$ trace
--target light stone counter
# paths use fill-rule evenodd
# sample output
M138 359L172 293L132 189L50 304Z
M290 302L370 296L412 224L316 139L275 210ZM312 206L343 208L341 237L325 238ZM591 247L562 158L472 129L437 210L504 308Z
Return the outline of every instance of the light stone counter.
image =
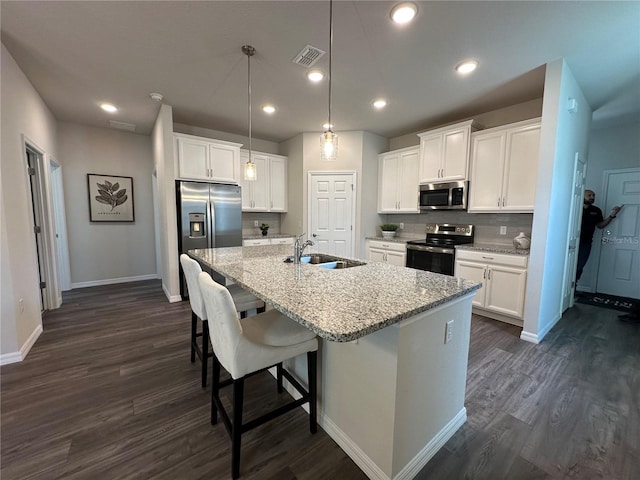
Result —
M517 249L511 245L506 244L504 245L500 244L478 243L472 243L474 244L456 245L456 250L482 251L494 253L510 254L515 255L529 255L529 249Z
M293 252L290 245L263 246L192 250L188 253L203 264L238 284L271 305L276 309L326 339L339 342L351 341L466 295L480 288L479 283L443 275L376 262L344 269L328 270L315 265L286 263L284 259Z

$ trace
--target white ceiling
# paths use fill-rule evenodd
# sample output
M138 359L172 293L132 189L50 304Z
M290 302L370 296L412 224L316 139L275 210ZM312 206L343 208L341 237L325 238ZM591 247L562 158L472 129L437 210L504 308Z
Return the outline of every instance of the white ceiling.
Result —
M254 137L280 142L304 131L320 131L327 117L327 81L312 86L305 78L306 69L290 62L307 43L328 51L329 1L247 1L45 2L1 1L2 41L58 120L107 127L110 119L137 125L137 133L149 134L159 107L147 94L159 91L173 108L174 122L244 135L247 129L247 57L240 51L243 44L252 44L258 51L252 60L253 126ZM389 12L395 1L335 1L334 8L333 103L332 119L336 130L367 130L390 138L542 96L545 64L564 56L593 108L595 125L637 119L640 111L640 2L535 1L487 2L417 2L420 11L413 23L400 29L390 21ZM454 73L454 66L466 57L480 60L479 69L465 79ZM107 115L96 106L106 100L121 107L116 115ZM386 97L390 104L382 111L373 111L370 102L377 97ZM276 115L268 116L257 108L267 101L279 107ZM327 71L327 54L315 66Z

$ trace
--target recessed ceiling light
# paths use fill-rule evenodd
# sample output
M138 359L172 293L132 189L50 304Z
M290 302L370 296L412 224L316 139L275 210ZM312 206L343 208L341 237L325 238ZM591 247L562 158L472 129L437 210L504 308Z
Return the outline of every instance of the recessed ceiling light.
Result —
M387 104L386 100L382 99L378 99L372 102L373 107L377 109L381 109L385 107Z
M107 103L103 103L99 105L103 110L110 113L114 113L118 111L118 108L115 106L111 104Z
M395 5L393 8L390 15L393 21L398 24L405 24L410 22L415 16L417 12L417 7L414 3L410 2L406 2Z
M161 102L163 99L163 95L159 93L153 92L154 93L150 93L149 95L151 99L157 102Z
M265 113L269 114L273 114L276 110L276 109L273 105L267 104L263 106L262 105L262 109Z
M315 83L319 82L324 78L324 74L319 70L312 70L307 73L307 78L311 81Z
M459 73L462 74L466 74L470 73L476 69L478 65L478 62L474 60L469 60L462 62L456 66L455 70Z

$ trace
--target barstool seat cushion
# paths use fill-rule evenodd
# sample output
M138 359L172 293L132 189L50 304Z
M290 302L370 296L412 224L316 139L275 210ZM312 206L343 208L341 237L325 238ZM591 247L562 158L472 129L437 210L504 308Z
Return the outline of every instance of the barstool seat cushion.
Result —
M230 293L226 288L214 282L208 274L203 272L199 276L200 287L209 318L210 338L214 352L220 363L230 374L233 379L239 379L248 374L261 370L310 351L316 351L318 347L317 337L311 331L308 336L302 333L300 325L276 311L266 312L253 317L254 321L240 322ZM269 319L271 327L259 325L265 317ZM275 346L263 341L280 344ZM276 336L282 336L282 340L276 340Z
M265 306L264 302L235 283L227 287L233 299L237 312L245 312L252 309L258 309Z
M315 338L316 334L307 328L284 316L275 310L271 310L256 316L250 317L240 320L242 326L243 334L250 340L256 343L276 347L288 346L306 342Z

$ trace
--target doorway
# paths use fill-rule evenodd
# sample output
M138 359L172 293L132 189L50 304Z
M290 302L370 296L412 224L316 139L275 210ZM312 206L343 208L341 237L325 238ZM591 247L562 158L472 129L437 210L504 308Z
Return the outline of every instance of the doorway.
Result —
M640 168L605 171L604 181L605 189L605 203L602 212L610 212L614 206L624 205L621 211L617 214L617 218L606 227L602 231L596 288L596 292L623 297L640 299Z
M58 279L61 291L66 291L71 290L71 282L69 256L67 235L65 206L64 201L64 193L62 171L62 166L56 161L51 158L50 163L51 186L55 231L55 240L58 271Z
M28 145L26 147L26 155L31 199L33 226L33 233L35 237L36 253L36 258L38 269L38 277L40 305L41 313L48 309L45 292L46 284L46 266L45 245L43 229L43 218L44 218L42 205L43 201L43 192L40 172L39 167L42 163L42 154L36 151Z
M308 234L309 239L313 241L318 252L336 255L353 257L355 242L355 200L356 176L355 172L309 172L308 197L309 195Z
M586 173L586 163L576 151L574 162L574 169L572 189L572 196L570 210L567 254L564 269L562 312L573 306L574 302L574 294L576 287L575 279L576 275L577 258L583 206L584 188L584 181Z

